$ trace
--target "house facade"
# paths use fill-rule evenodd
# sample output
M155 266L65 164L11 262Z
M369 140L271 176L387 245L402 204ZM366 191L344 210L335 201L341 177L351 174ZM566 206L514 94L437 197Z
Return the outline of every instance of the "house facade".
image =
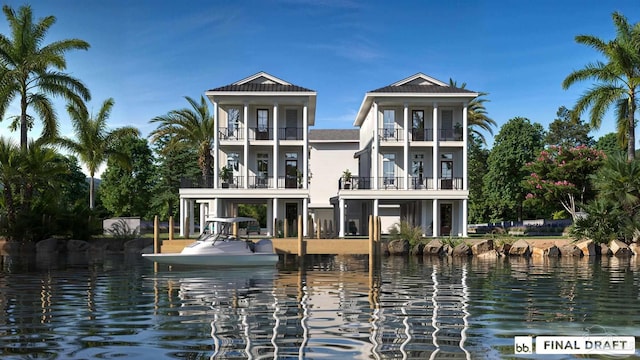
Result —
M291 230L295 230L294 221L302 214L304 234L308 234L313 227L327 222L332 224L334 234L340 237L353 234L367 235L368 215L382 216L384 229L401 219L422 228L425 236L467 236L467 209L468 195L467 172L467 104L479 93L454 87L420 73L387 86L366 93L351 130L309 130L315 124L316 92L287 82L263 71L235 83L205 91L213 106L213 115L217 130L211 149L214 156L214 175L211 180L180 188L180 235L195 234L194 219L197 211L202 224L206 216L236 216L239 204L265 204L267 209L267 235L276 235L275 220L286 220Z
M287 220L291 230L298 215L303 215L303 226L306 233L309 198L309 146L308 129L315 123L316 92L287 82L264 72L260 72L231 84L206 91L206 95L213 105L214 124L217 129L211 149L214 156L214 177L209 181L180 189L180 234L185 235L187 223L192 235L194 231L195 208L199 208L199 217L202 224L206 216L236 216L239 204L265 204L267 209L267 233L274 236L274 219Z
M400 218L415 226L421 226L424 236L467 236L468 177L467 172L467 140L468 134L467 103L479 95L475 92L450 86L443 82L420 73L395 83L369 92L365 95L353 125L360 129L360 148L356 155L358 162L357 173L353 173L350 179L343 178L337 196L333 199L336 223L340 225L338 236L342 237L349 232L349 223L359 216L358 221L364 224L369 213L377 216L394 208L398 209Z

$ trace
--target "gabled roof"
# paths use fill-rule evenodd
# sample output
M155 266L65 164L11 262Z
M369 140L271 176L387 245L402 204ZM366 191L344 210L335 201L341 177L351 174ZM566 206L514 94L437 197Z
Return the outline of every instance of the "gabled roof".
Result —
M258 73L228 85L208 90L207 92L314 92L314 91L303 87L292 84L269 74L265 72L258 72Z
M457 98L470 100L480 95L476 92L465 89L450 86L446 83L421 73L417 73L409 77L384 87L376 89L366 93L358 113L354 122L354 126L360 126L364 120L375 98L392 98L396 97L415 98Z

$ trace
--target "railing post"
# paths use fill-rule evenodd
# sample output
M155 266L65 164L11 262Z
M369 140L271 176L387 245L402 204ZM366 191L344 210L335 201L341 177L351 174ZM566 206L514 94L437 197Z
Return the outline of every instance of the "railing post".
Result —
M154 252L155 254L160 253L159 231L159 220L157 214L154 218Z
M302 216L298 214L298 221L297 225L298 229L298 256L302 258L305 254L305 245L304 243L302 229L303 231L302 220Z
M174 227L173 216L170 216L169 219L168 228L169 226L169 241L172 241L174 237Z

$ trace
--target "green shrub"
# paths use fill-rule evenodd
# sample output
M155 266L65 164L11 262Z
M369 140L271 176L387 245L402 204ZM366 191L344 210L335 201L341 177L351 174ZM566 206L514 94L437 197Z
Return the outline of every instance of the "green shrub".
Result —
M402 239L408 240L411 246L415 246L421 241L422 237L422 231L421 227L412 227L409 223L405 221L401 221L399 224L397 223L392 226L388 229L390 238L393 240Z

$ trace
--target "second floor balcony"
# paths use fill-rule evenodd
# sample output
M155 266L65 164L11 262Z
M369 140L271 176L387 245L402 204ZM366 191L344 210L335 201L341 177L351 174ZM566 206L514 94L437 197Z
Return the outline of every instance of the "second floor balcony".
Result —
M342 176L339 180L338 188L341 190L370 190L374 189L373 184L377 182L377 190L463 190L463 182L461 177L449 178L440 177L436 179L429 177L409 177L409 188L405 187L404 177L394 177L384 176L376 178L372 177L365 177L353 176L347 180Z
M408 130L410 137L405 133L408 132L400 128L383 128L378 130L378 137L380 141L387 142L403 142L407 137L412 141L434 141L434 129L414 128ZM458 127L454 128L444 128L438 129L437 135L439 141L462 141L462 129Z
M248 189L302 189L303 187L299 177L291 175L283 176L278 176L277 180L274 184L274 178L270 176L256 176L252 175L245 178L244 176L232 176L227 179L219 179L218 186L219 189L244 189L246 184ZM207 177L199 177L194 179L182 178L180 186L182 188L214 188L214 176L209 176Z

